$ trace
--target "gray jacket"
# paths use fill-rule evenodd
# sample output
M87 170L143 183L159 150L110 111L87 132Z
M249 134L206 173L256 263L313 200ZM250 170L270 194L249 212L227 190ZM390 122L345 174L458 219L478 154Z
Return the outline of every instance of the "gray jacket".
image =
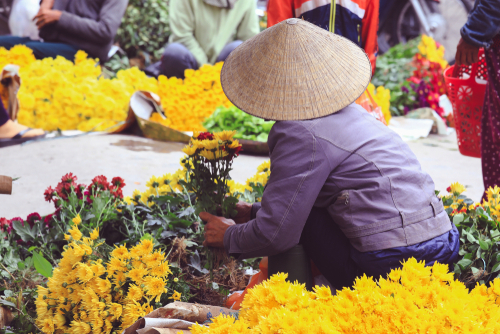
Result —
M41 29L39 35L44 41L51 42L58 42L72 45L87 52L93 58L99 58L103 64L107 59L107 55L114 41L115 36L120 23L127 6L128 0L55 0L53 9L63 11L59 21L51 25L47 25Z
M245 224L230 226L224 236L224 245L228 254L241 258L272 255L285 251L298 243L304 226L313 206L327 208L331 216L350 240L353 247L362 252L379 250L416 244L446 233L451 229L451 224L440 199L435 195L434 184L430 176L422 170L418 160L408 146L399 136L357 105L353 104L335 114L312 120L275 122L268 139L271 161L271 175L263 196L261 207L254 219Z

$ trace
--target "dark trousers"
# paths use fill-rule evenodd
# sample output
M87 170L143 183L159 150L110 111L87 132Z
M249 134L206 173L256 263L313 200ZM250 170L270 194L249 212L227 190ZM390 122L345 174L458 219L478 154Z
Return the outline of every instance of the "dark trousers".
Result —
M166 46L162 56L160 67L160 73L168 77L175 77L184 79L184 71L187 69L198 69L199 67L195 57L189 50L189 49L182 44L178 43L171 43ZM217 62L224 61L234 49L242 43L242 41L238 40L229 43L223 48L216 61Z
M72 45L61 43L56 43L36 41L32 40L27 37L5 36L0 36L0 46L5 48L9 50L13 46L21 44L25 45L33 51L34 55L37 59L41 59L49 57L55 58L58 56L62 56L68 60L73 61L78 48Z
M321 273L336 289L340 289L352 286L355 278L363 274L351 257L351 246L349 241L342 231L329 215L326 209L313 207L301 235L300 244L302 244L308 257L312 260Z
M401 268L401 262L413 257L418 261L425 261L426 265L431 266L436 262L450 265L450 271L454 271L452 264L458 260L460 236L458 231L452 223L452 230L432 239L413 245L363 253L358 251L352 246L347 238L325 209L313 207L302 232L300 242L303 246L307 255L314 263L324 277L337 289L352 286L356 277L366 274L377 279L381 276L385 277L392 269Z
M0 100L0 126L4 125L9 119L9 117L8 112L7 112L1 99Z

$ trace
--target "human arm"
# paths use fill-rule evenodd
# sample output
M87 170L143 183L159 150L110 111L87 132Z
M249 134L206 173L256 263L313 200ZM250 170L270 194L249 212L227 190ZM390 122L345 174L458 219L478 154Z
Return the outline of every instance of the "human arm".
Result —
M63 11L57 24L57 28L78 37L97 44L98 45L105 45L113 40L127 6L127 0L105 0L101 8L98 19L96 20L79 16L75 14Z
M267 20L268 28L286 19L295 17L295 14L293 6L293 0L269 0L267 10L267 16L268 14Z
M256 13L256 1L251 1L244 16L237 29L236 38L238 40L244 41L256 35L260 32L259 23L258 17Z
M208 57L194 36L195 18L193 9L190 0L170 0L169 21L170 19L171 41L183 44L194 56L200 66L208 62Z
M477 0L473 10L469 16L465 25L461 28L460 32L463 40L471 45L488 48L490 47L494 36L500 33L500 0Z
M47 9L52 9L54 5L54 0L42 0L40 3L40 9L44 8Z
M369 0L366 7L365 14L362 20L362 30L361 32L362 46L368 56L371 63L372 69L372 76L375 72L376 60L378 49L377 35L379 23L379 0Z
M331 171L330 165L319 141L299 122L277 122L271 131L268 141L271 153L271 174L264 193L260 210L256 213L256 218L244 224L231 226L225 231L224 244L227 253L241 259L260 256L272 255L285 251L298 243L304 225L320 191Z

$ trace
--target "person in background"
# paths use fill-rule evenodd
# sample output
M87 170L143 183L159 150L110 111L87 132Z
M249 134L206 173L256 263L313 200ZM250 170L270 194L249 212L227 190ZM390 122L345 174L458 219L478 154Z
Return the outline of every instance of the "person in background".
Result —
M184 78L184 70L189 69L197 69L204 64L213 64L220 61L224 61L231 52L244 41L258 34L260 30L256 10L256 0L170 0L170 20L171 36L163 54L160 65L160 74L170 77Z
M472 11L469 16L467 21L460 31L462 37L458 43L456 55L456 66L469 65L478 61L478 54L479 48L484 47L488 74L488 80L483 108L481 136L481 153L483 180L485 188L500 186L500 75L500 0L477 0Z
M40 129L32 129L20 124L11 121L7 112L1 99L0 100L0 148L3 147L19 144L25 142L29 140L38 139L44 137L45 135L44 131Z
M322 28L333 32L347 38L359 46L364 49L370 60L372 67L372 75L375 70L377 52L378 52L377 34L379 22L379 0L319 0L315 1L311 0L269 0L267 9L268 21L268 28L288 18L301 18ZM335 4L334 28L330 29L331 5Z
M18 44L23 44L32 49L36 58L41 59L48 57L62 56L73 61L77 50L83 50L88 53L90 57L97 58L103 63L107 60L109 51L114 41L115 35L127 6L128 0L96 0L92 1L84 0L42 0L40 9L34 19L39 30L39 35L44 41L34 41L27 37L0 36L0 45L8 49Z

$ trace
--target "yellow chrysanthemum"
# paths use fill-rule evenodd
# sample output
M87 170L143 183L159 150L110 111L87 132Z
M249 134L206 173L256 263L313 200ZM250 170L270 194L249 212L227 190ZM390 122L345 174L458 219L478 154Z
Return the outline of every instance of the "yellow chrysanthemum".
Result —
M169 298L169 299L173 299L175 301L179 301L181 298L181 293L178 292L174 290L174 292L172 296L170 297Z
M451 191L450 192L457 196L461 194L466 190L465 186L464 186L458 182L454 182L456 183L452 183L450 187Z
M236 130L230 131L225 131L227 130L219 132L214 133L215 140L216 139L222 141L228 141L232 140L237 131Z
M80 224L82 222L81 218L79 214L78 213L76 217L72 219L72 222L76 225Z
M93 240L95 240L99 238L99 228L95 229L90 233L90 238Z

